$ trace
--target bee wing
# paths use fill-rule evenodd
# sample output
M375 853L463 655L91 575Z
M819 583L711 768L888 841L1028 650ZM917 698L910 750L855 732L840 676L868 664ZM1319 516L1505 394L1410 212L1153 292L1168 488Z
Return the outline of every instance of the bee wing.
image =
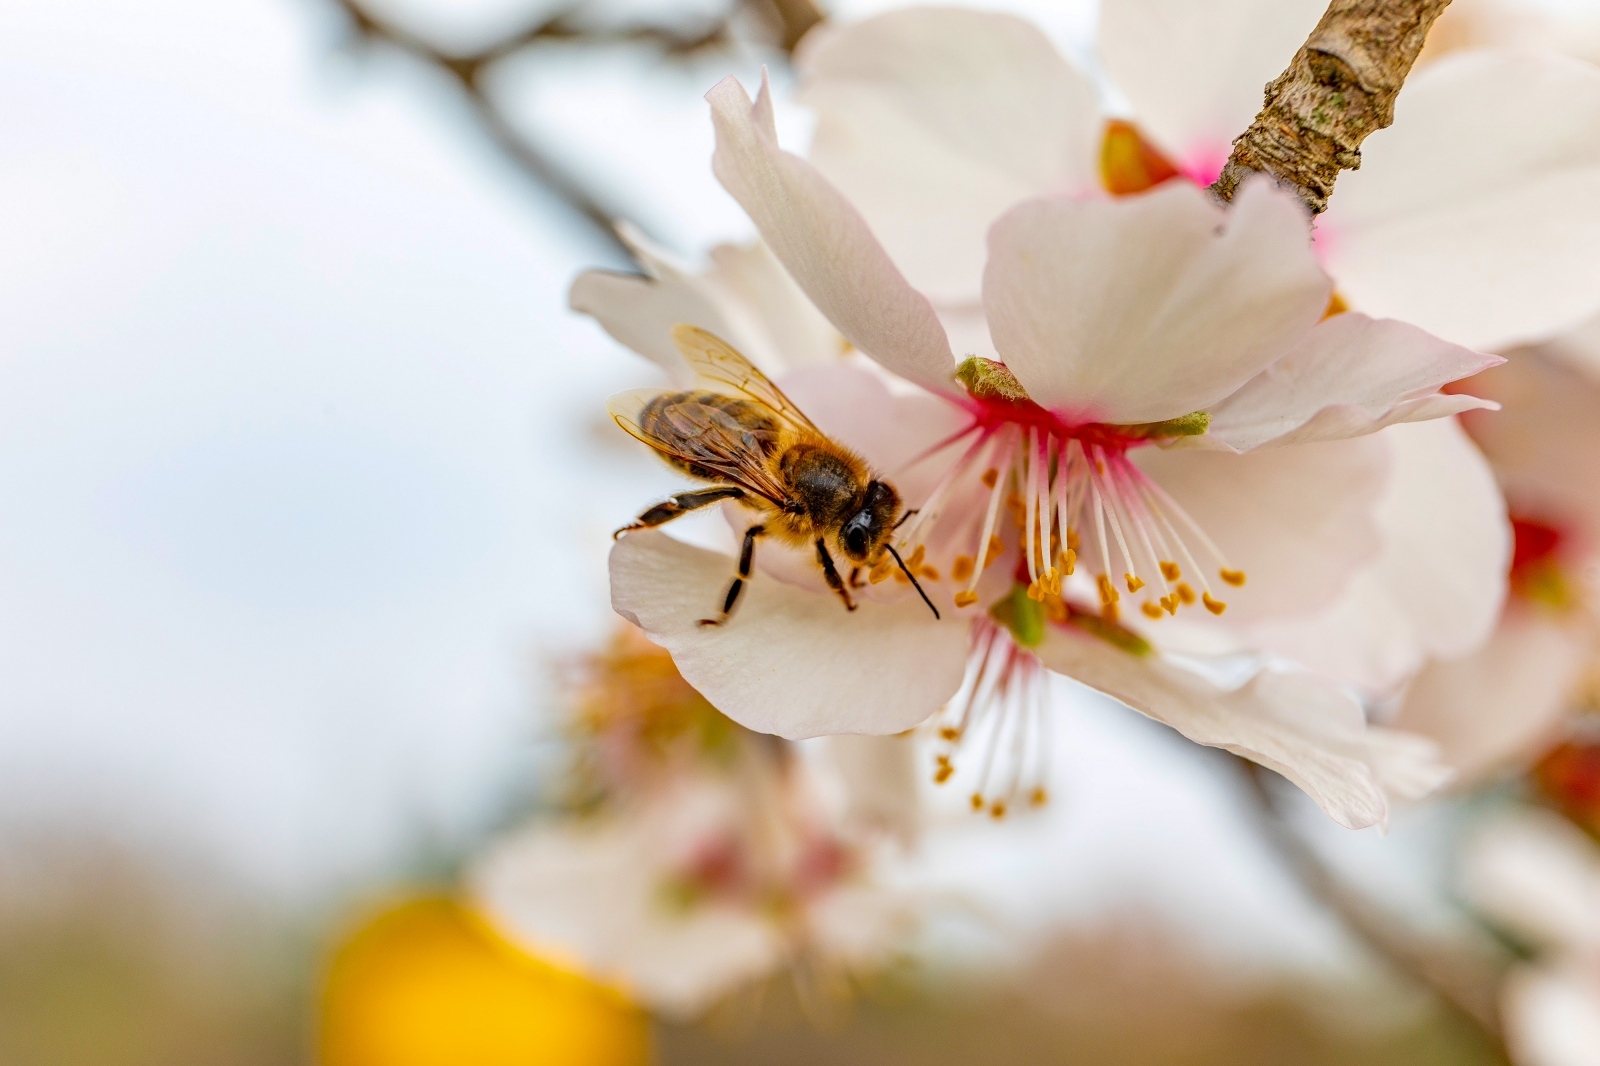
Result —
M619 426L660 454L707 469L721 478L781 507L787 502L789 493L768 468L765 457L776 443L771 432L744 426L717 407L691 402L674 403L667 413L674 435L671 439L654 434L639 425L638 416L643 407L660 394L659 390L643 389L619 393L608 400L608 411Z
M672 333L675 344L690 366L715 391L728 391L759 403L799 430L820 435L820 430L754 364L728 344L713 334L694 326L681 324L674 327Z

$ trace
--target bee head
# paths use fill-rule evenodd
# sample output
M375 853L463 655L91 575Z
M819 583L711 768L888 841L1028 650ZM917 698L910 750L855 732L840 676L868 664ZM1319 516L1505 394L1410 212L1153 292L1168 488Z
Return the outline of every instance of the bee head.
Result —
M900 498L896 490L886 482L874 479L868 483L859 500L859 507L846 521L840 534L841 545L846 555L855 563L867 564L873 561L889 532L893 529L900 507Z

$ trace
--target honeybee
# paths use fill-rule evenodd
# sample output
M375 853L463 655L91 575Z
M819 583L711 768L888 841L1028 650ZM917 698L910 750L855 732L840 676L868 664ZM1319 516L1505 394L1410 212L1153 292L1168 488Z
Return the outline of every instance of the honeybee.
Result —
M674 343L700 379L701 388L669 392L638 390L613 396L607 407L622 429L651 447L672 466L714 487L680 493L644 511L633 523L616 531L614 538L633 530L660 526L693 510L731 499L763 516L745 530L736 572L717 617L699 620L702 626L721 625L730 617L751 574L756 540L767 536L795 547L812 547L825 580L850 611L857 608L851 593L861 568L877 565L887 551L937 618L940 614L890 542L891 533L913 512L902 512L901 496L891 484L875 476L863 458L823 434L767 377L739 353L715 335L687 324L673 327ZM853 564L849 585L839 576L834 551Z

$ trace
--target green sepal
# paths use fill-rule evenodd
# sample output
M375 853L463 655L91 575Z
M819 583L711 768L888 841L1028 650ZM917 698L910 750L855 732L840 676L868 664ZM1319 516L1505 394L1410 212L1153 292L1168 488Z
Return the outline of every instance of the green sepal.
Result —
M993 604L989 610L990 616L1009 631L1017 645L1024 647L1037 647L1044 639L1046 617L1043 604L1028 597L1026 588L1019 584L1014 584L1009 595Z
M1002 363L982 357L969 356L958 365L954 376L971 396L977 399L998 399L1014 402L1023 402L1029 399L1026 391L1010 370Z
M1139 635L1117 623L1109 621L1095 614L1074 610L1068 614L1067 623L1128 653L1138 657L1150 656L1154 651L1153 646Z
M1142 439L1168 439L1182 437L1203 435L1209 428L1209 413L1204 411L1195 411L1181 416L1156 422L1119 426L1115 427L1117 431L1127 436Z

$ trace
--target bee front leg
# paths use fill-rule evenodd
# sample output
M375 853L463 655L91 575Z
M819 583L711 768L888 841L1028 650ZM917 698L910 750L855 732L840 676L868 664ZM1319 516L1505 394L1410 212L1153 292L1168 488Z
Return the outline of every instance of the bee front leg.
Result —
M848 581L848 587L852 589L859 589L865 586L860 579L861 566L853 566Z
M698 624L703 627L720 625L727 621L739 598L745 582L749 579L753 563L753 553L756 538L766 533L764 526L757 524L747 528L744 535L739 562L738 573L728 590L719 617L714 619L700 619Z
M816 542L817 557L823 569L825 579L830 587L839 595L848 610L854 611L857 607L839 574L822 538L818 538Z
M743 489L733 486L721 486L712 488L680 493L646 510L631 524L614 531L613 539L633 530L658 526L666 523L691 511L725 500L743 498L745 494Z

